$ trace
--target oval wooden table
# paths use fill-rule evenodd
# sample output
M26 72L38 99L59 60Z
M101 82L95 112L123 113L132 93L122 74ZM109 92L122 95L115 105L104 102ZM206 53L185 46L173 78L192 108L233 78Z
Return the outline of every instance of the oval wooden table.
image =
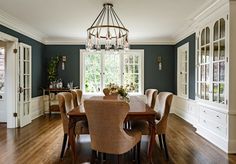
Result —
M129 104L130 106L130 110L126 118L126 121L133 120L145 120L149 122L150 136L149 144L147 154L149 160L151 161L151 159L154 143L155 145L155 123L156 111L145 104L145 103L142 99L137 96L132 96L131 95ZM71 147L73 155L73 159L74 163L75 163L77 159L77 155L75 139L75 135L74 131L76 124L77 121L83 120L87 120L85 111L83 105L82 105L75 108L71 111L68 113L69 119L69 140ZM118 98L117 97L107 96L95 96L90 98L90 99L101 100L105 99L109 99L113 100ZM113 117L115 116L110 116Z

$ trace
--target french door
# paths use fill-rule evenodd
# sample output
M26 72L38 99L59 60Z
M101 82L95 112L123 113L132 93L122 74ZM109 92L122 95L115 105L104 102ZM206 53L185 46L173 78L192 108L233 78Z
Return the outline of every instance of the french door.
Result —
M20 122L20 127L22 127L30 123L31 123L31 89L32 91L31 84L31 46L21 43L19 45L19 63L18 68L19 72L19 84L18 106L18 113L21 115L19 116Z

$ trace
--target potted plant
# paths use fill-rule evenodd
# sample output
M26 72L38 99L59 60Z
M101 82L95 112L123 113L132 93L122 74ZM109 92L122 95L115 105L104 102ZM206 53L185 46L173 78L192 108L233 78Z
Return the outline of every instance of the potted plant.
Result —
M57 70L60 59L59 56L55 56L57 57L51 57L51 59L48 65L48 71L47 69L48 73L48 79L50 84L55 81L57 80Z

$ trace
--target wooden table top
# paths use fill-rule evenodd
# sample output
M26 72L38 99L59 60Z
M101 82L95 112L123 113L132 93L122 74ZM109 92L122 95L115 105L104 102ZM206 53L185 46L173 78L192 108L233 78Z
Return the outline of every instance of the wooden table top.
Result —
M156 115L156 111L145 104L145 101L144 101L140 98L136 96L132 96L131 95L129 104L130 106L130 110L128 114L129 115ZM85 115L85 111L83 105L82 105L75 108L71 111L68 114L68 115L73 117L74 116L83 116ZM89 99L100 100L118 100L118 98L117 97L107 96L94 96Z

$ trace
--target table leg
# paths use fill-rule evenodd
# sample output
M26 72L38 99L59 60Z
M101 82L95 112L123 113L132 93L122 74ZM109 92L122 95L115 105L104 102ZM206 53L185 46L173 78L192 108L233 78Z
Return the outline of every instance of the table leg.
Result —
M148 160L151 161L152 161L152 154L155 143L156 145L155 135L156 137L155 130L155 121L151 121L153 122L149 122L150 132L150 138L149 143L147 157L148 155Z
M74 130L76 125L76 121L74 121L71 117L69 120L69 142L71 146L72 153L73 159L73 163L76 163L77 155L76 150L75 135Z

